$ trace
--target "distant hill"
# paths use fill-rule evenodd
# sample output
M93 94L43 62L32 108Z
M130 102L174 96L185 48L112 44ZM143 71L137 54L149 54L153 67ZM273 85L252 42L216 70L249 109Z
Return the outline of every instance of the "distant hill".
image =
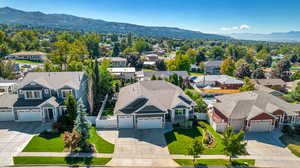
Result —
M44 26L52 28L58 28L74 30L80 30L98 32L126 33L130 32L141 35L149 36L162 37L176 38L199 39L208 39L225 40L230 38L225 36L213 34L208 34L200 32L181 29L180 28L164 27L154 27L137 25L133 24L113 22L108 22L108 21L92 19L63 14L47 14L40 12L27 12L7 7L3 7L5 8L0 8L0 24L14 24L23 25L40 26Z
M248 40L264 41L279 42L300 42L300 31L291 31L289 32L281 32L266 34L261 34L243 33L237 33L231 34L228 36L230 36L237 39Z

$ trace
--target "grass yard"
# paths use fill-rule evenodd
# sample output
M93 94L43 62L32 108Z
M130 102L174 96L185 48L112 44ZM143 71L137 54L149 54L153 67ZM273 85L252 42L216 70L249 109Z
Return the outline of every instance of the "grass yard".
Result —
M103 111L102 116L112 116L113 114L113 108L105 108Z
M194 72L190 72L190 75L193 76L199 76L204 75L204 73Z
M200 166L255 166L255 160L253 159L233 159L232 163L228 162L230 161L226 159L197 159L195 165ZM175 159L175 162L182 166L192 166L193 164L193 160L191 159Z
M91 135L89 139L88 138L88 142L93 143L91 144L95 144L97 152L100 153L113 153L114 151L114 144L112 144L108 142L102 138L97 134L95 126L94 128L93 126L90 130L90 135Z
M204 130L199 125L198 127L194 127L189 129L175 129L172 131L165 134L165 138L168 145L168 147L170 154L181 154L186 155L187 153L187 146L188 144L192 144L193 139L197 139L202 140L202 134ZM224 147L222 141L221 135L216 132L210 125L204 122L200 123L206 126L206 127L212 134L215 138L216 142L216 145L212 148L205 148L205 149L202 154L205 155L216 155L220 154L221 155L225 153L223 151Z
M157 70L149 69L144 69L142 70L146 72L149 71L155 71Z
M63 152L64 148L63 134L61 134L41 133L40 135L36 136L35 135L23 150L23 152Z
M298 157L300 157L300 136L291 137L286 135L284 135L280 137L280 139L286 146L287 144L288 149L295 155Z
M50 157L26 156L17 156L13 158L13 160L15 165L21 165L40 164L53 164L80 165L104 165L108 163L111 159L112 158L83 158L65 157Z
M42 133L40 135L36 136L33 137L29 143L23 150L23 152L63 152L64 148L63 133L60 134ZM88 140L89 143L95 144L96 149L98 153L113 153L114 151L114 145L108 142L99 136L98 135L94 126L90 130L90 137Z
M43 64L45 63L37 62L30 61L24 60L13 60L13 62L27 64Z

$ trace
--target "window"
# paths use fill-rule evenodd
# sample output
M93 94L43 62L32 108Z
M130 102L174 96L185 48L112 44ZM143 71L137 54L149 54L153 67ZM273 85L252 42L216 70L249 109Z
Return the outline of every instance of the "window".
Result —
M185 115L185 110L183 109L175 109L175 115Z
M65 90L61 90L62 96L62 98L67 98L67 97L70 93L72 96L72 90L70 89L63 89Z
M45 94L49 94L49 90L47 89L44 90Z
M26 99L41 99L42 97L41 91L35 90L37 91L26 91L25 96Z

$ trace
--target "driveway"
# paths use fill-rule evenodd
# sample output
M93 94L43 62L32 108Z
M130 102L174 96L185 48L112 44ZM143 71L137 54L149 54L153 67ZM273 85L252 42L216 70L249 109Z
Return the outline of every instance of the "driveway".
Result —
M246 138L248 142L247 147L247 151L249 152L250 156L256 159L256 166L261 167L279 167L286 168L284 167L295 168L299 168L300 163L300 159L291 153L289 149L283 145L279 139L278 138L282 135L280 131L272 131L274 132L266 133L248 133L246 134Z
M12 122L0 122L0 166L9 165L13 164L12 159L13 156L22 151L22 150L27 144L30 140L34 134L39 132L41 124L40 122L30 122L26 123Z
M162 129L147 129L143 130L133 129L121 129L118 131L98 131L99 134L105 139L115 144L115 151L113 155L113 159L108 164L108 166L133 166L170 167L179 166L171 158L168 151L168 147L167 147ZM112 138L113 135L116 138Z

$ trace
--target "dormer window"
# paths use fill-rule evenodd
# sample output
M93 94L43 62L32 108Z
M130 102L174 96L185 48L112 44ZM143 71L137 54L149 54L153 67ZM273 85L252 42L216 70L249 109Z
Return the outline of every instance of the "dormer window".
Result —
M49 90L47 89L45 89L44 92L45 94L49 94Z
M32 90L34 91L30 90L32 91L25 91L25 98L28 99L41 99L42 97L42 95L41 91L37 90Z
M62 91L61 89L62 98L68 98L66 97L70 94L73 95L72 90L73 89L63 89Z

